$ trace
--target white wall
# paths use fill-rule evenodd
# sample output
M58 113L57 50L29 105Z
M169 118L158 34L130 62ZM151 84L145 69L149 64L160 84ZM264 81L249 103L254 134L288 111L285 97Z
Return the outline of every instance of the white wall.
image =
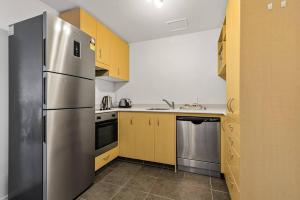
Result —
M7 194L8 167L8 35L6 31L0 29L0 92L1 96L0 101L0 153L0 200L6 196Z
M96 77L95 84L95 99L96 109L98 109L101 103L103 96L104 96L108 95L112 97L114 103L116 101L115 86L116 85L112 82L111 82L97 78Z
M30 18L41 14L45 11L46 11L55 15L59 14L56 10L50 7L44 3L38 0L25 0L27 1L21 0L0 0L0 29L8 30L8 26L22 20Z
M219 29L184 35L136 43L130 44L130 83L118 83L115 87L117 98L126 97L131 98L134 104L158 104L162 103L162 98L174 100L176 104L193 103L197 102L205 104L225 104L225 81L217 76L217 42L220 31Z

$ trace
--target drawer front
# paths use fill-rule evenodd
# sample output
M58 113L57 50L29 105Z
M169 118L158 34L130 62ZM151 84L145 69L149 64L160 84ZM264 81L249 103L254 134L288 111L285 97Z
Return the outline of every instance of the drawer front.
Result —
M227 162L229 166L231 172L236 183L239 188L240 184L240 157L238 153L230 146L229 141L227 141L228 148L227 149Z
M233 176L230 170L230 168L228 164L226 164L226 171L227 173L225 175L226 183L228 187L229 192L232 200L238 200L240 199L240 195L239 190L236 184L235 184Z
M118 157L119 152L119 148L117 147L113 149L95 158L95 171L101 168L105 165L110 162L117 157Z

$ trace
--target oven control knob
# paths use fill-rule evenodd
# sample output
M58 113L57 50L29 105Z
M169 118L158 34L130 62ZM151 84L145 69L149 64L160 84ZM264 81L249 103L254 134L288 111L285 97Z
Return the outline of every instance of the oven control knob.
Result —
M112 117L116 117L116 115L114 114L112 114Z
M101 117L99 116L98 115L97 120L101 120Z

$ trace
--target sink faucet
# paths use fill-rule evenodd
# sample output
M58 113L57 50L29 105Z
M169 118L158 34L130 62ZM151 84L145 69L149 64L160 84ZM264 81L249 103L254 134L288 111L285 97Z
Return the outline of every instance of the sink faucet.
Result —
M175 104L173 100L171 103L167 100L165 99L161 100L166 103L166 105L167 103L169 107L173 109L175 109Z

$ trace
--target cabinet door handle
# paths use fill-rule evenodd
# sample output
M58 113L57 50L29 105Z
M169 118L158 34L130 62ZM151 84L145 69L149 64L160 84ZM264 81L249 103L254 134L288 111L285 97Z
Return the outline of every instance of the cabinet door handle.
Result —
M102 51L103 50L99 49L99 57L102 58Z
M130 122L131 125L133 125L133 119L131 119Z
M229 105L230 100L231 102L231 98L229 98L229 100L227 102L226 106L228 111L230 112Z
M149 118L149 126L151 126L151 120Z
M106 161L109 159L110 155L108 155L104 158L102 159Z
M160 126L160 123L158 119L157 121L157 125Z
M234 141L231 136L229 136L229 140L232 147L234 145Z
M233 107L232 104L235 99L233 98L232 98L229 104L229 107L232 113L234 113Z
M231 132L233 132L234 128L232 125L233 124L229 124L228 126Z

